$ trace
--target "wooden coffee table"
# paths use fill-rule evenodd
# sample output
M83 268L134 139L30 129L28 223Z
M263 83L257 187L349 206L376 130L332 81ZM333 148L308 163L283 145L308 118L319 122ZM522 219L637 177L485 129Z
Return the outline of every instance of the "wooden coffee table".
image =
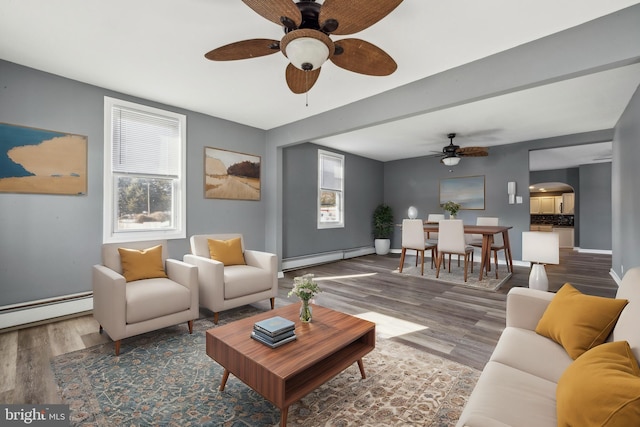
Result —
M307 324L299 321L299 303L266 312L222 326L210 329L206 333L206 353L225 369L220 387L223 391L230 372L281 410L280 426L286 426L289 406L341 372L352 364L357 362L363 380L365 375L362 357L375 348L375 324L350 315L314 305L312 322ZM254 323L274 316L279 316L296 322L295 332L297 339L280 347L273 349L256 341L250 337Z

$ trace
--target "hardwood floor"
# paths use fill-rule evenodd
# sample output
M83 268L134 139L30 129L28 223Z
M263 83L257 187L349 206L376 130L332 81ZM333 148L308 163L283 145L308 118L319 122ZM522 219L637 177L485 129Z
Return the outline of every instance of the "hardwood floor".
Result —
M280 290L275 303L279 306L298 302L293 298L287 298L294 277L313 272L323 291L316 299L317 304L348 313L374 318L379 322L378 331L391 339L481 370L487 361L504 326L506 294L511 287L528 285L529 269L517 266L512 277L497 293L450 285L391 273L399 265L399 255L392 254L387 256L370 255L288 272L279 282ZM0 333L0 402L29 404L60 403L49 361L57 355L93 346L111 340L105 334L98 334L98 325L91 315L87 315L23 329ZM611 264L611 256L584 254L562 249L560 266L546 266L551 290L555 291L568 281L586 294L613 297L618 286L608 274ZM270 307L266 301L257 305L265 309ZM411 265L415 259L409 256L404 262Z

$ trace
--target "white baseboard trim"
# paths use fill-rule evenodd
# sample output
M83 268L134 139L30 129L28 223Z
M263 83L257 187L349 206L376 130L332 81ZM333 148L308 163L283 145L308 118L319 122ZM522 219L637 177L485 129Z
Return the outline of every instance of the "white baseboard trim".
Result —
M580 253L602 254L608 255L612 255L612 250L605 250L591 249L587 249L577 248L577 251Z
M621 279L616 272L612 269L610 269L609 273L618 286L618 288L621 284Z
M309 266L332 262L336 261L375 253L375 249L372 245L371 247L363 247L330 252L309 255L285 259L282 262L282 271L293 270Z
M93 310L93 299L92 295L81 294L84 296L76 297L71 295L66 297L72 299L56 302L33 302L38 304L21 308L18 307L13 310L10 306L0 307L5 310L0 313L0 330L4 329L55 318L76 314Z

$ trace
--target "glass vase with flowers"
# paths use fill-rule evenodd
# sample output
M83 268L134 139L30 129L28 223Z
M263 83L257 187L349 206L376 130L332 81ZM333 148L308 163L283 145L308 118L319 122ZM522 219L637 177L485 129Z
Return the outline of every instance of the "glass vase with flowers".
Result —
M312 318L312 309L310 303L311 299L315 297L318 293L322 292L317 283L313 280L314 276L313 274L306 274L302 276L294 278L294 285L292 289L288 294L289 298L294 295L298 297L301 301L300 316L300 320L305 323L311 322Z

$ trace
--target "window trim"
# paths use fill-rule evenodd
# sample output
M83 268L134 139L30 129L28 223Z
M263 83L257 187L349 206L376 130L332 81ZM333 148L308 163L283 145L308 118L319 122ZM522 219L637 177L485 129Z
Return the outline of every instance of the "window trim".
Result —
M186 194L187 190L186 181L186 116L181 114L144 105L105 96L104 101L104 132L103 187L103 243L113 243L139 241L181 239L186 238ZM112 117L113 107L122 107L134 109L148 113L177 119L180 124L180 139L181 137L178 184L174 190L178 193L175 200L177 206L174 207L176 217L173 228L169 230L119 231L114 232L115 208L117 201L116 182L115 175L112 169Z
M345 156L341 154L320 149L318 149L317 198L317 229L322 229L345 228L345 193L344 189L345 173ZM330 157L340 161L342 169L341 190L329 189L326 190L339 191L341 195L341 205L339 206L340 218L340 222L330 223L325 223L321 222L321 193L323 189L321 185L322 181L322 177L321 173L322 167L322 160L323 156Z

